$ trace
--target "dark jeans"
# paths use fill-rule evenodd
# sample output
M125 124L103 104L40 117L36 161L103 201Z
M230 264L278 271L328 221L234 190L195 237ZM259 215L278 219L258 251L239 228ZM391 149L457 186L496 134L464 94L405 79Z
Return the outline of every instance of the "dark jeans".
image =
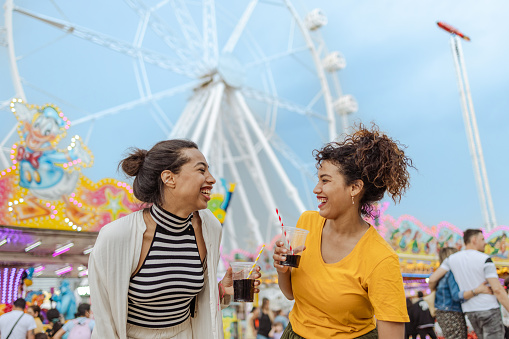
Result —
M306 339L294 332L292 328L291 323L288 323L288 325L285 330L281 338L282 339ZM378 335L377 328L375 328L375 329L361 336L356 338L357 339L378 339Z
M476 334L479 339L504 339L504 335L505 329L503 324L502 319L501 313L499 307L494 309L484 311L466 312L469 320L473 327Z

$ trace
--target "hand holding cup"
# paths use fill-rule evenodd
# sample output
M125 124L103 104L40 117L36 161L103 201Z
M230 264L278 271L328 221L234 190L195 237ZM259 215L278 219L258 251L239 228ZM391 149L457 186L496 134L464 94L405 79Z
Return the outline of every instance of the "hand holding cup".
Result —
M289 271L289 267L281 265L281 262L286 261L286 255L288 251L284 245L283 241L277 241L275 244L273 257L274 261L274 266L276 269L278 273L285 273Z

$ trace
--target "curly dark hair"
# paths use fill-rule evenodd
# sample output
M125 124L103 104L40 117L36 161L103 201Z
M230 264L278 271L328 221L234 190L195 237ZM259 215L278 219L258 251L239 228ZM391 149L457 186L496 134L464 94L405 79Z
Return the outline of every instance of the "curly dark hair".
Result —
M398 143L380 131L377 125L372 123L371 130L361 123L354 127L356 131L352 135L347 135L343 141L327 143L322 149L312 151L317 163L318 169L323 161L330 161L336 165L339 171L345 178L346 184L350 185L356 180L362 179L364 186L360 202L360 214L375 218L373 203L382 199L386 191L388 192L395 203L399 202L404 192L408 189L410 176L407 167L414 167L410 158L406 156L403 149L407 147Z

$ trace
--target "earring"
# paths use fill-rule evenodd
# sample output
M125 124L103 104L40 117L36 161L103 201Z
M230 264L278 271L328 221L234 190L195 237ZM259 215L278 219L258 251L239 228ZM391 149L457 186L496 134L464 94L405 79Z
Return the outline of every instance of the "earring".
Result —
M352 200L352 205L354 205L354 196L351 196Z

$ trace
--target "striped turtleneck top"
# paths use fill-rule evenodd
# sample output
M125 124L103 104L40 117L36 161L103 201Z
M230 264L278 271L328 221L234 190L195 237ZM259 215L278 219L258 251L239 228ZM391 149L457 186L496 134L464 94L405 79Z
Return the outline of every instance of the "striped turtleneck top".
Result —
M153 241L144 262L139 270L130 280L128 295L128 315L127 322L134 325L149 328L165 328L180 324L190 316L190 306L193 299L200 291L204 284L204 269L201 262L193 227L191 223L192 214L183 219L153 204L149 211L157 225Z

